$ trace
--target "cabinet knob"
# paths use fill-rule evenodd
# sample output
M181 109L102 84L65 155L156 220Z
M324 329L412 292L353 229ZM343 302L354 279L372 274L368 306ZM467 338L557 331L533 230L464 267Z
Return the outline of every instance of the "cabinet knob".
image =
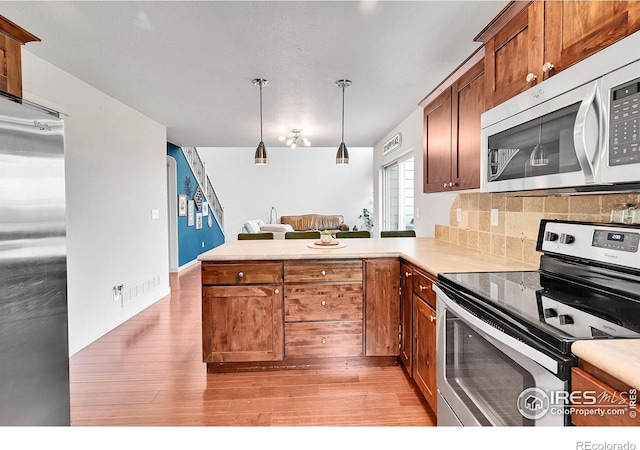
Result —
M427 287L422 285L419 285L419 290L422 291L427 289Z
M448 187L451 188L455 185L455 183L450 181L448 184Z
M324 336L322 339L321 337L321 342L322 344L326 344L327 342L327 340Z
M324 270L322 270L321 273L322 276L325 276L326 275L326 271Z
M530 83L536 80L537 78L537 76L533 73L528 73L526 77L526 82Z
M322 300L321 303L321 304L323 307L326 306L326 300Z
M276 293L274 294L279 294L280 290L279 292L279 289L276 288L274 292Z
M239 278L243 278L244 277L244 273L243 272L239 272L238 275Z
M448 186L448 185L445 181L443 184L444 189L445 188L449 187Z
M411 272L405 272L405 277L410 277L411 276Z
M434 322L436 320L436 316L432 315L430 315L429 318L431 322Z
M545 62L542 67L542 71L545 72L549 71L554 69L554 65L550 62Z

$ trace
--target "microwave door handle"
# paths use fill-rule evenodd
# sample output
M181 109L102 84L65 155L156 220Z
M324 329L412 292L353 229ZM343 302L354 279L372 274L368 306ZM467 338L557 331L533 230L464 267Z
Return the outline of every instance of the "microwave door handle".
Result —
M598 168L595 164L598 148L595 149L594 156L590 155L586 140L587 124L587 120L592 107L597 116L598 126L598 144L601 140L603 135L603 115L600 104L600 97L597 83L593 83L593 88L589 90L587 95L583 100L578 111L574 127L574 144L576 151L576 155L580 166L585 177L585 182L590 183L595 183L595 174Z

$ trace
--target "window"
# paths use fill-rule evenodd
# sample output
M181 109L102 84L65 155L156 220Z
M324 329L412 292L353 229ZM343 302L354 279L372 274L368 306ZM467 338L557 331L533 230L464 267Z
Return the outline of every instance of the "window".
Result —
M414 195L414 159L412 155L398 160L383 168L383 187L384 197L383 201L384 215L383 229L388 230L408 230L413 229Z

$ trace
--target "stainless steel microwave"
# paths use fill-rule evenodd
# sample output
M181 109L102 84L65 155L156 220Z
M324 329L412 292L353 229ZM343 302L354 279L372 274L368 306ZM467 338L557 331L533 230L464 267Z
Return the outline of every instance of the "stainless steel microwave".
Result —
M628 191L640 189L640 61L637 50L640 46L640 31L632 35L550 78L534 87L482 114L481 149L481 190L485 192L520 192L527 194L562 192Z

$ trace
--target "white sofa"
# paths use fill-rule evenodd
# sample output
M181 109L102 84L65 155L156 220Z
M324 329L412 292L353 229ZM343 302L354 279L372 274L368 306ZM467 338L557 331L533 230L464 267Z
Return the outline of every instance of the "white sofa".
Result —
M243 228L244 233L272 232L274 235L274 239L284 239L286 231L294 231L293 226L286 224L266 224L260 219L253 219L255 220L250 220L244 223Z

